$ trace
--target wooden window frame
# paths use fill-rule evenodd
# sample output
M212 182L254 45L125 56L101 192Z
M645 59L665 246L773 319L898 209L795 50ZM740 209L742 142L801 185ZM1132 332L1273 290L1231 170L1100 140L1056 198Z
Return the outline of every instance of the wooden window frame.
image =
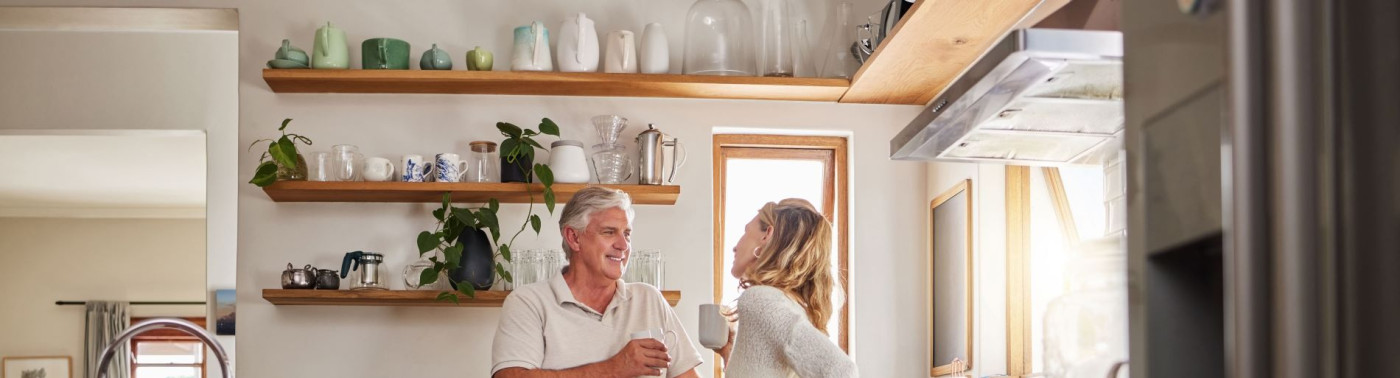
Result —
M1031 167L1009 165L1006 169L1007 290L1007 374L1014 377L1034 375L1031 327L1031 296L1030 282L1032 278L1029 265L1030 258L1031 198ZM1064 238L1071 245L1078 244L1080 237L1073 216L1061 174L1057 167L1040 168Z
M156 342L165 341L188 342L201 342L199 338L179 330L171 329L155 329L130 338L128 346L131 356L131 369L130 376L135 377L137 368L142 366L149 367L199 367L200 378L208 377L207 369L208 359L201 355L201 363L195 364L137 364L135 357L138 353L137 346L138 342ZM201 327L207 328L207 320L202 317L181 317ZM152 318L132 318L131 322L134 324ZM208 354L207 346L201 348L203 354Z
M726 250L724 243L724 212L727 158L822 160L829 167L823 185L835 190L824 190L823 208L830 213L826 215L836 228L837 240L834 250L838 255L838 280L845 302L840 313L840 329L839 346L849 354L851 292L849 282L849 221L850 217L849 198L848 138L835 136L802 136L747 134L715 134L713 138L713 186L714 256L714 299L717 304L722 300L723 291L724 257ZM716 376L720 376L721 367L716 363Z

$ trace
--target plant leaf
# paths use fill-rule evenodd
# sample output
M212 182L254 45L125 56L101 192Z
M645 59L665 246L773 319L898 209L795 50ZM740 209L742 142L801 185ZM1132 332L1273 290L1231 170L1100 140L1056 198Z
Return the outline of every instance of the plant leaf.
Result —
M468 282L463 282L458 284L458 291L466 296L470 298L475 298L475 290L472 284Z
M253 178L248 182L260 187L265 187L272 184L276 181L276 174L277 168L276 164L270 161L263 161L257 168Z
M441 239L436 235L428 231L422 231L417 238L417 244L420 251L420 255L427 252L435 249L440 245Z
M552 214L556 205L556 201L555 194L551 187L546 187L544 191L544 201L548 211Z
M528 137L523 137L522 140L527 144L536 148L542 149L546 149L545 148L532 138Z
M442 199L442 207L444 210L450 207L451 201L451 192L444 192ZM439 218L440 221L443 218Z
M432 213L435 219L439 221L443 221L444 219L444 211L445 209L440 208L432 211Z
M440 273L440 272L432 268L423 270L420 274L419 286L425 286L436 282Z
M555 136L557 137L560 136L559 127L555 122L548 118L542 118L539 128L542 133Z
M513 139L517 139L521 138L522 134L521 128L517 126L510 123L504 122L498 122L496 125L503 135Z
M438 301L442 301L444 302L449 301L455 304L459 304L460 303L456 294L449 291L445 291L439 293L436 299Z
M283 131L292 120L291 118L285 118L278 130Z
M498 261L496 264L496 268L498 275L505 279L508 282L513 282L513 278L509 271L505 269Z
M507 261L512 261L511 255L511 251L509 245L504 244L500 246L500 252L502 257Z
M534 168L535 174L542 184L546 187L551 187L554 182L552 170L549 166L542 164L535 164Z
M530 220L531 226L537 235L541 232L541 220L539 216L532 214L530 216Z
M517 147L519 142L515 139L506 139L501 142L500 150L502 154L501 156L509 163L513 163L518 155Z
M283 167L294 168L298 166L296 160L297 152L290 139L283 135L277 142L269 144L269 154L277 164Z
M490 211L494 213L498 212L499 206L500 206L500 202L496 198L492 198L489 202L487 207Z
M470 209L462 208L453 208L452 217L454 218L464 226L468 228L480 228L478 220Z
M522 135L525 136L531 136L540 135L539 133L533 130L529 129L524 129Z
M464 246L460 244L456 244L444 249L444 255L446 258L446 264L450 266L452 265L456 265L460 266L460 263Z
M482 209L482 211L478 211L477 214L482 223L486 225L491 234L493 240L499 241L500 237L500 231L498 219L495 211L491 211L488 209Z

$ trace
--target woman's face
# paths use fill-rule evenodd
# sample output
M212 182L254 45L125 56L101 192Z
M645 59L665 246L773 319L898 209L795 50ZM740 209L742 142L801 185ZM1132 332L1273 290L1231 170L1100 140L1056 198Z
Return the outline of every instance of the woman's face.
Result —
M734 263L730 274L737 279L743 279L742 275L757 259L755 252L761 247L767 243L771 235L771 228L767 231L762 230L759 219L757 215L746 224L744 233L734 248Z

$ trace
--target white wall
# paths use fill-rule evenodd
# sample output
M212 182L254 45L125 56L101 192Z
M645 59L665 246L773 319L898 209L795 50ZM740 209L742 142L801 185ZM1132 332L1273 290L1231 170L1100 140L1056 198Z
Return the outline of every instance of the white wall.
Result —
M1006 374L1006 293L1005 166L992 164L950 163L929 163L927 169L927 193L921 210L926 211L931 200L965 179L972 179L974 222L974 295L973 376ZM927 322L918 324L922 335L928 335ZM927 266L927 254L920 254L919 266ZM921 319L927 316L927 309L922 307L917 310ZM927 343L918 346L925 352L919 356L928 356ZM921 363L928 369L928 357L922 357ZM920 295L927 295L927 290L920 290Z
M479 44L495 52L498 68L508 65L511 28L538 19L555 29L566 14L584 10L597 21L600 32L626 27L638 31L645 22L660 21L668 28L674 62L680 62L681 24L691 2L530 0L503 2L422 1L409 3L368 1L210 1L199 6L239 8L240 17L238 72L240 132L237 145L273 135L281 118L295 118L290 130L313 137L317 150L341 143L358 144L368 156L463 151L468 140L501 138L491 126L501 120L532 126L544 115L563 124L565 135L595 143L586 121L592 115L614 113L632 118L631 135L649 122L687 142L692 156L678 179L684 190L676 206L639 206L634 246L664 249L669 270L667 286L685 292L678 311L690 334L695 334L695 310L711 293L711 176L708 143L713 126L847 131L852 133L853 271L853 351L866 377L913 376L924 374L922 335L908 331L922 326L923 293L900 289L923 285L922 265L908 263L922 252L922 206L910 206L927 192L923 163L887 161L888 140L918 111L917 107L747 101L486 96L273 94L261 78L261 69L284 37L309 50L316 25L331 20L348 32L354 65L358 65L359 40L387 35L410 41L416 54L433 42L460 58L467 49ZM222 188L238 187L237 260L240 374L259 377L302 375L368 377L399 376L487 376L491 340L499 311L495 309L344 307L276 307L260 298L259 290L278 286L278 275L288 262L333 267L345 251L361 249L388 253L390 271L396 273L412 258L413 235L431 225L428 204L299 204L270 202L259 189L246 184L258 155L239 151L237 175L210 169L210 252L236 244L213 233L215 210L235 202L217 195ZM65 5L189 6L177 1L84 1L60 1ZM540 238L523 237L517 247L553 247L559 243L553 231ZM871 13L880 1L866 0L857 7L859 14ZM235 150L211 146L211 157ZM40 2L0 0L4 4L36 4ZM234 225L220 224L222 232L234 229ZM699 370L708 377L710 364Z
M204 301L204 220L157 220L0 218L0 287L9 288L0 299L0 356L60 355L73 357L75 371L84 371L84 306L55 306L54 301L114 300L120 301ZM205 313L200 306L132 306L132 316L199 316Z

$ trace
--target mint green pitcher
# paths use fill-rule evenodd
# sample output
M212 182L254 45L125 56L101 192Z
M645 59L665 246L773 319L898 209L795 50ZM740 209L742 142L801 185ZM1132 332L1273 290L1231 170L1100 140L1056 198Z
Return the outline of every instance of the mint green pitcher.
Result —
M348 69L350 60L345 31L334 27L328 21L325 26L318 29L315 35L312 58L312 68L319 69Z

